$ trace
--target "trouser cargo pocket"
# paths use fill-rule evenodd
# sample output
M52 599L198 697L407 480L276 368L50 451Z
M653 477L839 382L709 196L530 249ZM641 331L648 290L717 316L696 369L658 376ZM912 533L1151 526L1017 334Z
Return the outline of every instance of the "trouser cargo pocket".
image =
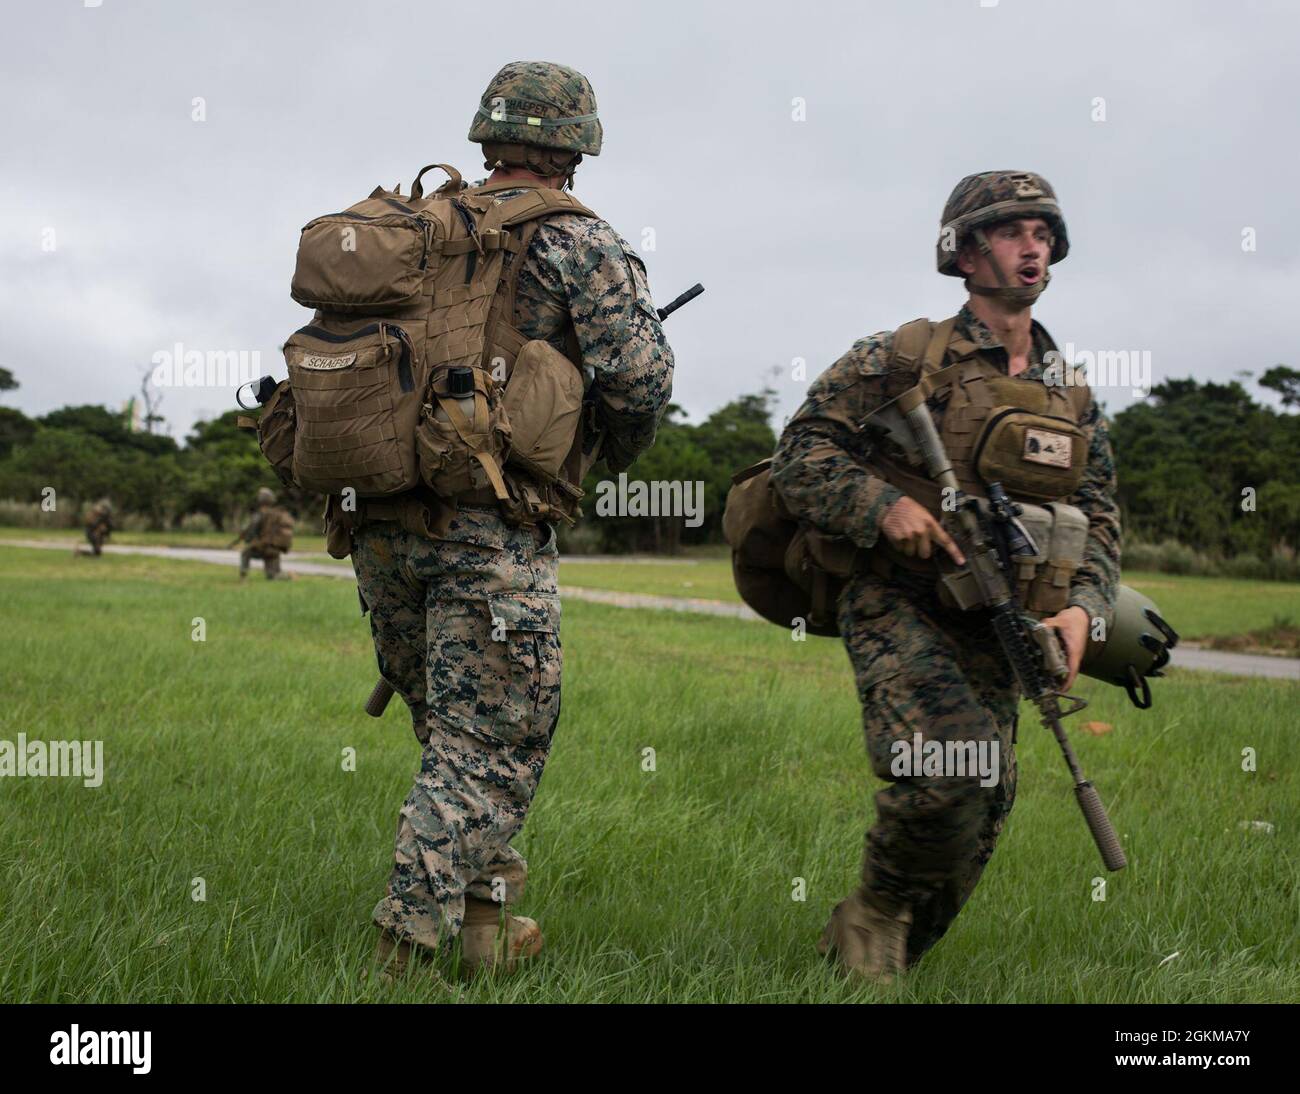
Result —
M535 748L547 745L559 714L561 662L558 597L545 594L501 594L486 600L451 600L439 602L430 614L428 666L429 702L434 714L452 731L487 742Z
M499 739L529 747L545 747L549 742L559 715L562 656L559 634L560 605L557 596L543 594L513 594L490 598L492 638L498 650L497 661L500 669L481 698L494 708L491 734Z

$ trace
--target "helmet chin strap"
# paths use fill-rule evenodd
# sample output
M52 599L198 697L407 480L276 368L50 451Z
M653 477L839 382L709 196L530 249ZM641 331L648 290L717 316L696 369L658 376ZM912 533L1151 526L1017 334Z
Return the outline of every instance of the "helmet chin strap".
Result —
M1031 306L1046 288L1051 278L1049 269L1045 266L1040 282L1034 285L1024 286L1011 285L993 254L991 246L982 228L975 228L970 232L982 254L986 257L998 283L997 287L979 285L975 284L967 277L964 283L968 291L974 294L1001 299L1022 306Z

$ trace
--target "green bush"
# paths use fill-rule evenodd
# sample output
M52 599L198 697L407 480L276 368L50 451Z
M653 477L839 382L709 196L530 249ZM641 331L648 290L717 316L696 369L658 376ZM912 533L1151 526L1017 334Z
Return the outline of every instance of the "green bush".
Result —
M78 513L71 507L60 509L54 512L45 512L38 503L11 499L0 499L0 526L26 528L63 528L74 527L79 524Z
M1277 547L1267 559L1251 553L1242 553L1225 559L1211 555L1174 540L1166 539L1156 543L1134 541L1123 545L1122 563L1124 570L1138 570L1196 576L1217 576L1261 580L1300 581L1300 566L1295 551L1285 546Z

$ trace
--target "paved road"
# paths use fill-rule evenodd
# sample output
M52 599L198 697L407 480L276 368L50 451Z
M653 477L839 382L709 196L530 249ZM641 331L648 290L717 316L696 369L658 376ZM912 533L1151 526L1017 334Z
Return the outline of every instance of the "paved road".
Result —
M1179 668L1244 676L1259 676L1300 681L1300 659L1235 653L1206 649L1184 642L1174 650L1173 665ZM755 621L761 618L745 605L711 600L656 596L565 585L561 590L565 597L621 607L686 612ZM104 549L106 553L198 561L231 566L238 566L238 551L209 548L188 548L108 545ZM296 573L353 579L353 572L349 564L309 561L329 556L313 553L306 556L288 555L282 561L282 568ZM0 546L24 547L70 551L72 540L2 539ZM590 556L568 556L574 561L592 561ZM258 579L256 572L249 580Z

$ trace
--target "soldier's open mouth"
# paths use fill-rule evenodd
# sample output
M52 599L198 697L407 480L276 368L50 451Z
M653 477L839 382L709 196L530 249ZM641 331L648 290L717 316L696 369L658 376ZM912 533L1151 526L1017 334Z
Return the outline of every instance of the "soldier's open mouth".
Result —
M1037 282L1040 276L1038 267L1034 266L1027 266L1022 268L1018 271L1018 275L1023 284L1033 284Z

